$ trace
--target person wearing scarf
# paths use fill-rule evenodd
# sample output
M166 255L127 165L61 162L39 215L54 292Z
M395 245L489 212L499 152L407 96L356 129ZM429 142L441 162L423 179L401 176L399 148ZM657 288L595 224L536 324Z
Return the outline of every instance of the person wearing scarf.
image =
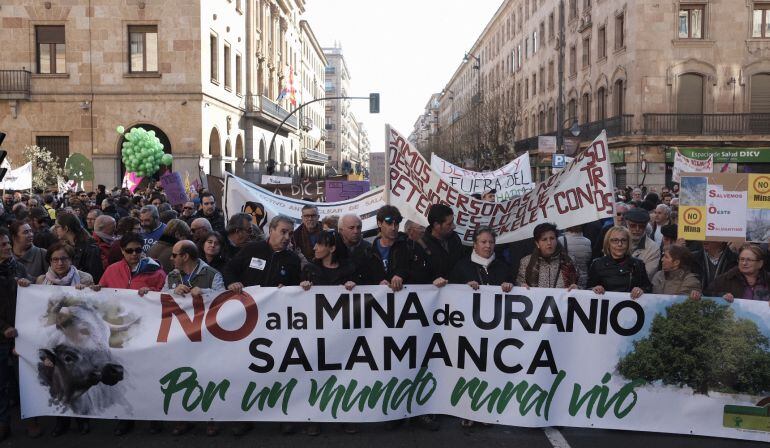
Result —
M61 242L57 242L49 248L46 255L46 259L50 267L47 272L37 277L36 284L42 285L73 286L80 288L94 286L93 277L88 273L77 269L72 263L75 253L74 248L68 244Z
M558 241L557 227L550 223L544 223L536 226L533 232L534 240L536 247L532 254L521 259L516 281L519 286L528 288L532 287L549 288L565 288L571 290L577 287L578 273L574 263Z
M476 291L480 285L488 285L501 286L504 292L509 292L513 286L512 272L510 266L503 260L495 257L495 245L496 235L490 227L481 227L474 232L473 249L469 257L461 258L451 272L449 278L450 283L459 284L467 284Z

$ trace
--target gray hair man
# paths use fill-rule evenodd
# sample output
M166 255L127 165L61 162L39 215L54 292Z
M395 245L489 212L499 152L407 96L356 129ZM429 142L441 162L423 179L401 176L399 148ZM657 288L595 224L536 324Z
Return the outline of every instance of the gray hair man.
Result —
M196 218L191 222L190 226L193 236L193 240L197 243L201 244L208 234L213 231L212 227L208 219L204 218Z
M172 291L179 296L189 294L198 295L225 290L223 278L219 272L199 258L199 252L195 242L188 240L181 240L174 244L171 255L174 267L167 277L165 291Z
M140 221L143 231L141 235L144 241L143 252L147 253L152 246L159 240L165 230L166 224L161 222L160 221L158 209L153 205L145 205L140 210Z

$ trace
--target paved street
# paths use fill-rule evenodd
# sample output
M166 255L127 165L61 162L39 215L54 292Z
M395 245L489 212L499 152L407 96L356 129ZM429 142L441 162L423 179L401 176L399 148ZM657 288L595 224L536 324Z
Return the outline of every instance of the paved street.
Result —
M558 428L568 445L559 444L558 438L551 442L542 429L534 429L498 426L486 428L463 429L456 418L442 417L442 430L435 432L428 432L408 425L394 431L387 431L382 424L362 425L362 430L356 435L346 435L335 425L325 425L319 437L309 437L300 433L290 436L279 435L277 424L259 424L246 436L237 438L224 431L219 437L211 438L204 436L204 424L199 424L193 431L183 436L175 437L170 434L171 425L167 425L164 432L158 435L149 435L147 423L142 423L130 434L120 438L112 435L113 422L100 421L93 424L91 434L84 436L78 435L75 431L55 439L46 433L43 437L33 440L25 436L20 422L14 422L15 435L1 445L9 447L46 447L54 444L58 448L102 447L107 446L115 448L140 446L146 448L176 446L195 447L293 447L311 448L316 447L360 447L365 443L367 448L457 447L510 448L520 447L533 448L600 448L604 447L643 448L744 448L760 446L757 442L636 432L569 428ZM45 418L43 422L48 430L53 427L53 419Z

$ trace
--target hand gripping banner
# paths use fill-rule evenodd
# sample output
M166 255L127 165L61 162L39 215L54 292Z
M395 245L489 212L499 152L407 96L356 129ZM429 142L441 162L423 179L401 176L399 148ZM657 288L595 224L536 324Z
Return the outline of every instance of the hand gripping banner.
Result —
M416 149L412 148L407 139L389 126L386 131L389 160L389 174L388 199L390 204L398 207L404 217L428 226L427 217L429 206L434 203L442 203L454 208L456 231L465 244L471 244L475 229L480 226L490 226L496 231L498 244L531 238L533 227L542 222L551 222L562 228L594 221L612 215L614 190L606 136L604 132L560 172L537 184L536 188L521 196L502 202L488 202L476 199L448 183L431 166Z
M37 286L19 288L16 348L20 356L22 416L59 415L99 418L172 420L374 422L427 414L446 414L482 422L530 427L569 426L675 433L770 441L770 327L768 302L737 300L731 305L719 299L692 301L676 296L646 295L635 301L620 292L598 296L589 291L516 288L504 295L499 287L483 286L476 292L466 285L452 285L439 289L426 284L394 293L384 286L357 286L351 292L339 287L248 288L240 295L228 291L217 296L184 297L155 293L140 297L132 290L79 291L71 287Z

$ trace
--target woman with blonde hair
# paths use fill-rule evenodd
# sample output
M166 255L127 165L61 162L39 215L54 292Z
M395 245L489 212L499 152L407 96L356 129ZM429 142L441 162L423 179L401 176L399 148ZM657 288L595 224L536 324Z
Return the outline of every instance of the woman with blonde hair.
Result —
M589 269L587 287L592 289L596 294L604 294L605 291L622 292L630 293L632 299L637 299L645 292L650 292L652 287L643 262L639 259L631 256L630 234L626 227L614 226L607 231L604 239L603 250L605 255L593 261Z

